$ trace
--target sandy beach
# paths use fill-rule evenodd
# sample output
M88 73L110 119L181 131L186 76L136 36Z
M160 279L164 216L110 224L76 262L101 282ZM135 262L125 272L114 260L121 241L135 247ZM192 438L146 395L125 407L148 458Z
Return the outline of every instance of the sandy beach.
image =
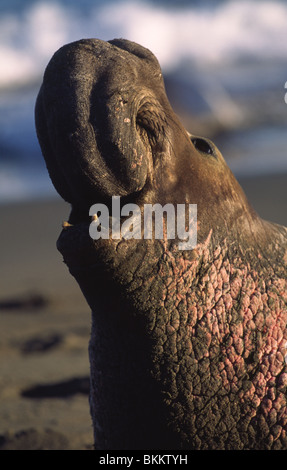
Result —
M56 241L60 232L62 221L67 219L70 207L59 199L55 200L0 206L1 271L0 276L0 449L86 449L92 446L93 439L88 400L89 366L87 350L90 330L90 312L77 285L69 274L56 248Z
M0 205L0 399L0 450L69 449L92 449L93 438L88 399L89 379L88 345L90 330L90 312L75 281L69 274L56 248L56 241L60 232L62 222L68 218L69 206L58 198L19 204ZM262 217L287 226L287 175L240 180L253 206Z

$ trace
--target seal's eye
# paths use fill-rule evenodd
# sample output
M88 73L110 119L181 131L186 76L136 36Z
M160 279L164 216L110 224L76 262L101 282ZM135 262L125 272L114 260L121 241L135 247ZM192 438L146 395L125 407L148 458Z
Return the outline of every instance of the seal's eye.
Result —
M195 138L191 138L191 140L196 149L201 152L212 155L214 155L213 149L211 146L205 139L196 137Z

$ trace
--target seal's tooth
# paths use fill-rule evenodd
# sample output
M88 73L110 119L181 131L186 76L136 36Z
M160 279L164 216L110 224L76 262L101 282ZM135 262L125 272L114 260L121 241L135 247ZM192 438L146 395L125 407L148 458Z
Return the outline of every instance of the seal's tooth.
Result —
M69 223L70 222L64 221L63 220L62 227L63 228L71 227L73 225Z

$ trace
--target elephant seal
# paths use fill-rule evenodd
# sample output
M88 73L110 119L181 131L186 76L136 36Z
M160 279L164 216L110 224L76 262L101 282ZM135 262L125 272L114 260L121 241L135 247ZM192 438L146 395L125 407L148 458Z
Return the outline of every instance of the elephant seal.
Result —
M286 281L287 229L261 219L249 204L244 193L216 147L211 141L191 135L186 131L173 111L166 96L160 67L152 52L123 38L106 42L95 39L85 39L63 46L52 58L46 69L36 105L36 124L38 137L52 181L59 194L72 205L71 215L58 240L58 247L71 273L76 279L92 310L92 329L89 350L91 369L90 401L96 449L287 449L287 412L286 408L287 366L287 286ZM111 210L112 196L119 196L122 204L135 204L142 210L145 204L197 204L197 244L192 250L179 250L178 239L108 238L92 239L89 234L91 223L89 209L92 204L102 203Z

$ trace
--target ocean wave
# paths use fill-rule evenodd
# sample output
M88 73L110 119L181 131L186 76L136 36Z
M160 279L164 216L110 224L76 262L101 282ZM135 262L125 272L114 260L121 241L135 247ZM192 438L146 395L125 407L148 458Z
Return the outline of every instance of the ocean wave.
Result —
M219 124L226 130L223 141L217 143L228 163L236 175L282 172L287 170L285 129L286 117L285 90L284 85L287 79L286 45L287 3L279 0L259 2L255 0L200 2L186 0L185 8L172 6L168 0L141 1L121 0L56 0L28 0L24 2L20 0L3 0L0 8L0 202L38 197L55 194L42 158L35 131L33 108L44 70L53 53L64 44L85 37L95 37L106 40L121 37L140 43L155 53L163 69L170 97L184 115L194 115ZM264 123L268 126L260 130Z
M47 63L54 52L64 44L85 37L96 37L106 40L116 37L123 37L138 42L152 50L156 54L165 72L171 70L185 61L220 63L226 61L235 61L243 57L261 60L278 58L283 60L287 56L285 43L287 18L287 5L280 0L259 2L255 0L231 1L215 3L212 8L205 8L195 5L182 8L160 6L143 1L85 2L85 8L80 9L78 3L38 1L19 10L2 13L0 21L0 88L16 86L39 80Z
M0 165L0 204L15 201L30 200L48 197L52 197L56 194L51 182L43 165L31 165L24 161L21 165Z

